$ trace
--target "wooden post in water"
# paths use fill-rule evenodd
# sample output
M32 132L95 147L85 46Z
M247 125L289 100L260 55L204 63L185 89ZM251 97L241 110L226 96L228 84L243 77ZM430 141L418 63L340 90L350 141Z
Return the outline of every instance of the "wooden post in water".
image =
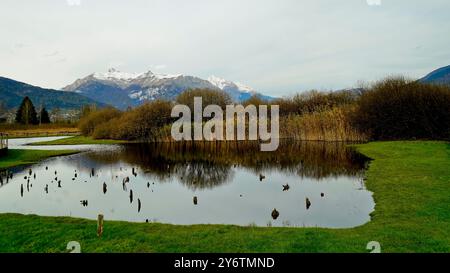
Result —
M101 214L99 214L98 217L97 233L98 237L101 237L103 233L104 216Z

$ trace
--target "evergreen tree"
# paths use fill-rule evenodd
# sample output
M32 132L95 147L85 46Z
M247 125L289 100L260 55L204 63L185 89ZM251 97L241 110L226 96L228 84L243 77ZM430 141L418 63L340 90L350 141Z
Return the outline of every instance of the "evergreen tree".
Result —
M7 109L5 103L2 101L0 101L0 123L3 123L7 121L6 117L7 111Z
M44 106L41 110L40 115L40 123L42 124L46 124L51 123L50 119L49 114L45 107Z
M38 124L37 114L32 102L28 96L23 99L23 100L16 114L16 122L19 123L28 125L31 124Z
M4 114L5 112L6 114L7 108L4 102L2 101L0 101L0 115Z

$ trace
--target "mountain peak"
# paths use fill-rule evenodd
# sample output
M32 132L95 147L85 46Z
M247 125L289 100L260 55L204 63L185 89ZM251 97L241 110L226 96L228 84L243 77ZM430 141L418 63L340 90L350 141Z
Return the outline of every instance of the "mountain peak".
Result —
M222 89L228 85L232 84L233 83L222 78L213 75L209 77L208 78L207 80L215 86L219 88L220 89Z
M146 75L151 76L151 75L155 75L155 73L154 73L150 70L146 71L148 72L142 73L142 76Z
M241 92L250 93L255 93L255 90L243 84L237 82L233 82L213 75L208 78L209 82L220 89L225 91L228 89L236 89Z
M136 73L130 73L122 72L115 68L110 68L106 71L108 72L100 73L95 73L94 72L93 77L98 79L101 80L132 80L140 76L142 74Z

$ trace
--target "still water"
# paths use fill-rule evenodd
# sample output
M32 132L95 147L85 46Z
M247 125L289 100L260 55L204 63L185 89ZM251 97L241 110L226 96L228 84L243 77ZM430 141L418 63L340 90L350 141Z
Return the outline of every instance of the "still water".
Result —
M195 143L99 145L32 147L51 149L82 149L80 154L49 159L31 166L12 169L13 179L6 179L4 173L0 187L0 213L17 213L50 216L68 216L95 219L98 214L104 214L106 220L121 220L139 222L157 222L177 224L224 224L270 226L323 227L351 227L361 225L369 221L374 207L372 193L366 190L362 179L367 159L340 143L308 142L282 143L277 152L259 152L259 143ZM23 148L25 144L43 139L27 139L10 141L11 148Z

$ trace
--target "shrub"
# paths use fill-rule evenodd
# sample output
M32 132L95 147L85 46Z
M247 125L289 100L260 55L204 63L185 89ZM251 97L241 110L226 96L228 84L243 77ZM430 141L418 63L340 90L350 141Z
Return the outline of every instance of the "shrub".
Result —
M226 106L232 103L231 97L225 92L220 90L200 89L191 89L193 90L188 90L182 93L175 99L178 104L188 105L193 112L194 97L202 97L202 103L204 108L207 105L218 105L225 110Z
M80 119L78 126L81 131L84 135L92 135L94 131L99 125L107 122L114 118L120 117L122 113L118 110L114 108L110 107L99 110L89 112L89 113Z
M344 106L355 103L357 97L349 91L323 92L314 90L298 94L297 94L290 98L275 99L271 104L280 106L280 116L297 115L302 115L316 112L327 111L336 107Z
M120 121L120 117L115 117L104 123L101 123L96 126L92 133L92 137L95 139L114 139L115 132L117 129Z
M131 140L154 140L159 134L159 129L172 122L171 114L172 104L169 102L161 100L156 100L158 101L149 102L143 105L125 112L121 116L111 119L104 123L97 125L92 134L94 138L107 138Z
M245 100L242 104L245 106L251 105L255 105L257 108L261 105L267 105L269 104L268 101L265 100L261 98L257 95L252 95L249 99Z
M450 134L450 88L445 86L424 84L416 81L411 81L401 77L395 78L388 78L375 84L366 92L361 97L356 111L353 117L354 123L362 130L370 134L372 138L377 140L388 139L438 139L449 138Z

